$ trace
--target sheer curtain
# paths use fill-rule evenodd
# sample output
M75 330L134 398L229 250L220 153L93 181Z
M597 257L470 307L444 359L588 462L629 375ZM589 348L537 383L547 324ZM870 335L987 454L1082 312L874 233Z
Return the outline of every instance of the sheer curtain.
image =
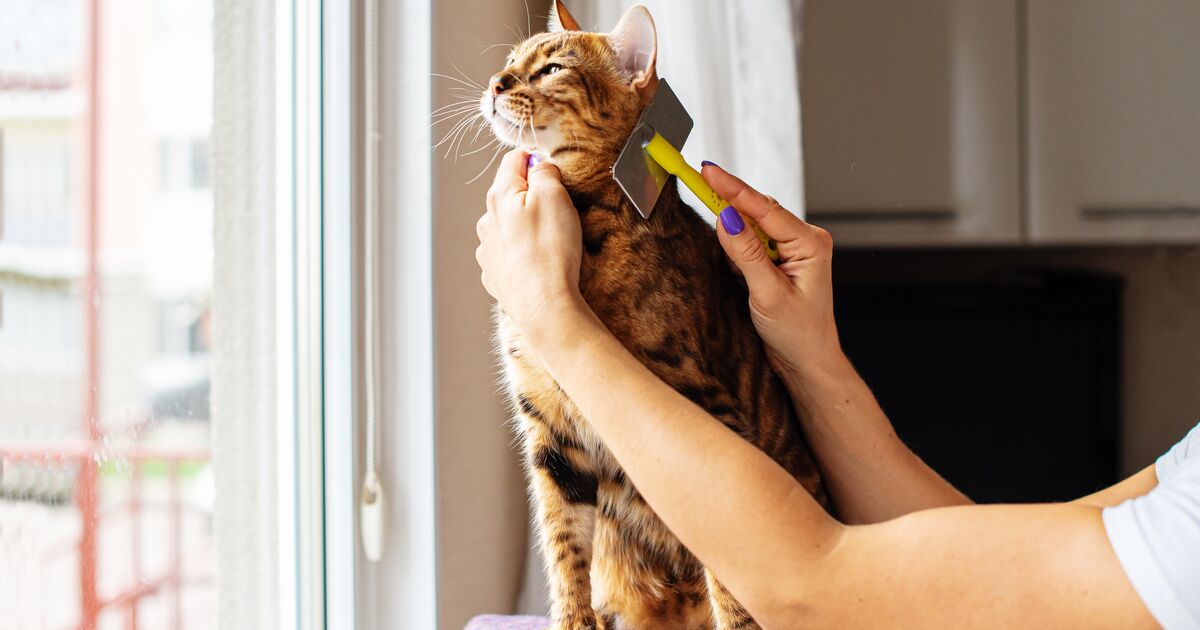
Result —
M658 75L667 79L696 122L683 153L694 166L702 160L712 160L778 199L784 206L803 216L804 198L798 59L802 0L756 0L752 2L725 2L714 0L638 0L650 10L656 24L659 44ZM628 0L575 0L567 5L584 28L602 32L610 30L632 3Z
M750 184L779 200L785 207L804 217L804 203L799 64L802 0L757 0L751 2L723 2L716 0L638 0L650 10L658 28L658 75L668 80L696 123L683 152L693 166L707 159L746 179ZM632 2L625 0L568 0L568 8L585 29L601 32L610 31ZM519 608L521 613L544 614L548 597L540 554L534 548L528 560ZM686 191L683 197L694 205L698 204Z

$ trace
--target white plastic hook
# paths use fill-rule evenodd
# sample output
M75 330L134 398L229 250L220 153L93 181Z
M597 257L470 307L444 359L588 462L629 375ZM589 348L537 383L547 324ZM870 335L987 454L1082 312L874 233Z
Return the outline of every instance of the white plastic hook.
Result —
M360 500L360 522L362 541L364 553L369 562L379 562L382 557L385 527L385 503L383 489L377 472L373 469L368 471L364 478Z

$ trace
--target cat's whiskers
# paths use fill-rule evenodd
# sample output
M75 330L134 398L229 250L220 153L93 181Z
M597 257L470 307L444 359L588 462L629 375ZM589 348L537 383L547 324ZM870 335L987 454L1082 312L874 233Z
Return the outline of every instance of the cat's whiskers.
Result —
M459 68L452 60L451 64L455 71L461 76L470 84L481 90L485 90L486 86L473 79Z
M447 148L447 158L451 152L455 152L455 160L457 163L458 153L457 147L461 145L462 139L482 117L480 113L465 119L465 124L459 125L456 135L456 139L452 140Z
M453 131L458 125L471 118L471 111L465 111L463 112L457 112L450 114L448 114L441 119L430 124L431 128L436 125L451 120L455 120L447 134ZM445 137L444 137L438 142L444 141Z
M431 113L431 119L444 119L447 117L451 117L457 114L468 113L473 111L477 112L480 111L479 103L475 102L466 101L464 102L456 103L442 107Z
M479 109L478 104L472 103L470 104L461 104L456 106L452 109L441 109L430 114L431 126L460 115L469 114L474 111L478 113Z
M520 41L524 41L527 37L521 34L518 29L511 25L505 24L506 28L512 32L516 38Z
M531 15L528 0L523 0L527 16L527 28L526 30L528 34L532 35L531 20Z
M499 139L493 138L483 145L469 152L462 155L462 157L465 157L476 154L485 150L489 148L493 145L499 142ZM485 127L481 127L481 131ZM473 139L472 144L475 143Z
M449 80L458 84L451 87L450 91L456 94L454 101L430 111L430 127L448 122L452 122L448 131L431 148L437 150L446 145L443 159L448 159L453 152L455 162L460 158L486 150L500 140L494 139L478 148L474 148L483 130L489 127L489 120L481 108L480 97L488 88L472 78L451 60L450 65L459 76L440 73L428 73L432 76ZM480 54L494 47L507 44L495 44L485 48ZM468 141L467 137L473 128L475 132ZM464 147L473 149L463 154ZM505 124L512 124L505 120Z
M476 82L472 80L468 81L465 81L461 79L450 75L439 73L430 73L431 76L455 81L467 87L475 88L480 90L484 90L485 86L480 85Z
M541 145L536 133L536 128L534 120L534 116L531 111L528 118L529 120L529 127L531 131L533 138L535 147L541 149Z
M456 106L469 105L476 106L479 104L478 99L469 99L464 96L459 96L455 101L437 108L432 111L431 114L436 114L442 111Z
M498 47L507 46L512 47L512 45L507 43L496 43L485 47L480 51L479 56L481 56L491 49Z
M466 116L459 120L451 129L433 148L436 149L449 140L453 146L453 138L457 133L461 129L465 126L470 124L473 119L472 117ZM446 152L445 158L449 156L449 151Z
M447 121L453 120L454 122L451 126L452 129L465 118L469 116L471 112L467 110L447 113L438 118L433 120L430 125L431 128Z
M477 131L471 142L472 147L478 139L483 130L488 128L490 126L484 117L480 115L480 119L485 123L481 125Z
M486 123L481 114L479 114L472 118L471 123L467 125L462 133L460 133L459 138L454 149L455 157L455 162L457 162L463 145L463 141L472 128L480 123ZM474 140L472 140L470 144L474 145ZM476 133L476 138L478 135L478 130Z
M436 124L457 116L471 113L472 111L476 111L480 110L477 106L473 107L460 106L454 109L446 110L432 113L430 119L431 123Z
M463 185L469 185L477 180L489 171L496 158L502 153L504 146L501 144L496 150L492 157L480 172L474 177Z

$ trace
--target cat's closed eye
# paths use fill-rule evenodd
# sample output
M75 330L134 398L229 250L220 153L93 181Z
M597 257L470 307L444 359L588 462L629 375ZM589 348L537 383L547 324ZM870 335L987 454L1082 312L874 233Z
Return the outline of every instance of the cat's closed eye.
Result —
M534 77L546 76L554 74L564 69L564 68L561 64L553 63L545 66L538 70Z

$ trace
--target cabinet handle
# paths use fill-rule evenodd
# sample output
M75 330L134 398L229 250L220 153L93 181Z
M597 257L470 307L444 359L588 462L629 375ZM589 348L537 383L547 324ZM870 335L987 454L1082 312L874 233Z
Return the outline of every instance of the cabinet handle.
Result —
M818 223L841 222L943 222L955 220L957 214L956 210L951 208L932 208L892 207L894 208L832 209L810 208L805 212L809 221Z
M1084 220L1093 221L1110 221L1150 219L1157 220L1179 218L1200 217L1200 206L1192 205L1145 204L1133 206L1098 205L1094 206L1085 206L1080 209L1081 216Z

